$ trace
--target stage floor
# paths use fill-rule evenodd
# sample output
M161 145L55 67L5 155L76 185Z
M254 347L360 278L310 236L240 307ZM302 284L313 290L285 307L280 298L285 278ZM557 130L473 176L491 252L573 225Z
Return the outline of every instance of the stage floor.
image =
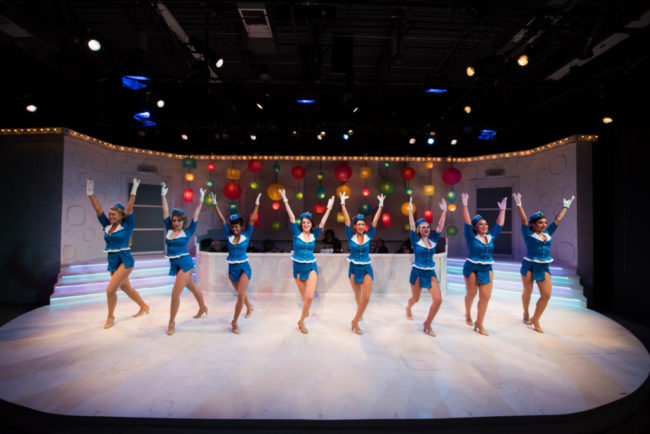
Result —
M448 292L433 327L438 337L424 335L420 329L431 299L426 292L414 309L414 322L404 318L405 295L373 296L361 325L365 335L352 334L348 324L354 313L353 294L326 294L315 299L306 336L298 332L299 296L295 295L257 295L251 299L256 309L250 318L240 320L242 333L236 336L228 330L235 298L224 294L206 293L209 315L200 319L191 318L198 308L187 290L183 295L174 337L166 336L169 301L167 293L142 291L152 313L142 318L130 318L138 308L121 292L116 312L117 324L109 330L102 329L107 309L104 295L63 298L19 317L0 327L0 398L36 410L65 415L229 419L326 419L456 418L494 416L567 414L587 410L618 400L635 391L649 376L650 356L642 344L626 329L606 317L582 307L577 300L552 299L543 318L544 335L521 323L520 299L508 292L494 292L485 325L491 336L477 335L464 321L463 292Z

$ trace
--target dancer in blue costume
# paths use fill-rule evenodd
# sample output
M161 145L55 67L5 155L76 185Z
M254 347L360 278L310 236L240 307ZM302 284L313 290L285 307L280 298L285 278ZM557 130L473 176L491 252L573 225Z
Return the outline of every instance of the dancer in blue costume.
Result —
M204 301L202 293L193 280L194 263L187 249L187 245L195 233L206 190L200 188L200 198L191 222L188 226L187 217L183 210L173 209L170 215L166 197L168 189L163 181L161 191L163 218L166 231L165 240L167 248L166 258L170 259L170 270L169 274L176 277L172 290L170 309L170 316L167 333L172 336L175 332L175 320L180 304L180 294L186 286L191 291L199 305L199 311L193 318L200 318L203 314L207 315L208 309Z
M463 268L463 274L465 278L466 294L465 298L466 324L474 326L474 330L483 335L488 335L484 328L484 320L492 290L493 280L492 265L494 261L492 255L494 248L494 242L501 232L505 219L507 197L497 203L499 212L495 226L489 231L487 222L482 216L478 215L470 219L468 208L468 193L462 193L463 213L465 222L464 229L464 235L469 253ZM471 307L478 290L479 296L477 307L477 317L476 322L472 324L471 313Z
M107 217L104 213L98 201L94 195L94 181L87 179L86 184L87 194L100 223L104 229L105 251L108 256L108 270L112 276L107 288L107 295L108 313L104 328L107 329L113 326L115 321L114 313L117 301L117 289L121 289L135 302L139 305L140 309L133 317L138 317L148 313L150 308L142 299L138 292L131 286L128 277L133 269L134 262L129 245L135 222L133 214L133 206L140 181L134 178L131 193L126 208L120 202L111 206Z
M374 236L379 218L382 212L385 195L381 194L377 196L379 204L376 214L366 233L366 227L365 216L361 214L354 216L351 222L345 203L348 197L345 192L339 195L340 197L342 210L345 220L345 231L349 244L350 254L347 258L349 262L349 279L355 295L355 299L357 306L357 311L351 323L351 328L353 332L361 335L364 332L359 328L359 323L368 304L372 291L373 277L374 279L369 252L370 244Z
M414 221L412 198L410 196L408 210L409 210L410 238L414 253L414 260L409 281L411 286L412 296L408 301L406 312L407 319L413 320L411 308L419 300L422 288L428 289L432 297L432 303L427 317L423 325L423 331L430 336L436 336L431 327L432 322L442 303L442 297L438 277L435 272L435 263L433 259L437 242L440 237L445 221L447 208L447 204L444 198L440 202L441 215L435 231L431 235L429 223L423 218Z
M232 285L237 293L237 297L233 319L231 322L231 329L233 333L240 334L241 330L238 325L238 319L245 304L247 309L245 317L249 317L253 311L253 307L248 298L247 291L252 274L247 255L247 250L253 233L255 221L257 218L261 194L257 196L254 209L249 221L246 231L243 231L244 219L238 214L231 214L227 222L218 206L216 195L212 192L210 196L220 219L222 225L222 229L226 237L228 248L228 256L226 259L229 270L228 275Z
M315 242L322 232L330 213L334 203L334 195L328 200L327 209L316 229L314 226L312 215L309 211L300 215L301 228L298 228L295 217L289 205L285 190L281 189L278 191L284 202L288 217L292 233L293 243L293 254L291 258L293 262L293 276L303 301L303 307L301 316L298 322L298 327L303 334L307 334L308 330L304 324L304 320L310 315L310 308L315 292L317 281L318 270L314 253Z
M563 206L552 224L547 225L547 220L543 213L538 212L527 218L522 206L520 193L514 193L513 198L519 214L522 224L521 228L522 234L527 250L526 256L522 259L522 266L520 270L523 286L522 300L523 310L523 322L532 326L538 332L543 333L539 320L547 305L551 295L552 283L549 265L553 260L550 254L550 248L552 236L575 198L573 195L570 199L563 199ZM540 297L536 304L534 315L529 318L529 305L533 287L533 281L536 281L540 292Z

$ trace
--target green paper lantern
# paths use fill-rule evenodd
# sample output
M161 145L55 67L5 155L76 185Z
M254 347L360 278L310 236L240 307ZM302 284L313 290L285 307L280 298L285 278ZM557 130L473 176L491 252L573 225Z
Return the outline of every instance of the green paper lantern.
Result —
M276 220L271 223L271 229L274 231L278 231L282 228L282 224L281 221L277 220Z
M215 183L213 182L215 181L210 179L206 181L206 185L209 187L213 187Z
M456 201L457 197L457 192L452 189L453 190L449 190L447 194L447 200L451 203L453 204Z
M385 168L389 168L391 164L389 161L385 161L383 164L384 169Z
M326 195L325 189L323 186L319 186L317 189L316 194L317 198L320 199L324 199Z
M458 234L458 229L457 227L452 225L453 226L449 226L446 230L446 233L450 236L454 236Z
M297 198L295 199L302 200L303 198L303 193L301 192L297 192L295 196Z
M408 223L406 223L404 227L404 230L408 232L409 230L410 232L410 224Z
M235 202L230 202L229 206L229 210L230 214L234 214L237 213L237 203Z
M250 187L253 189L258 189L259 187L259 185L257 181L253 181L250 183Z
M395 189L395 185L394 182L388 179L384 179L379 183L378 187L379 193L383 194L387 196L393 193Z
M317 175L317 179L320 180L324 179L324 174L322 172L318 172Z
M360 214L363 214L364 216L368 216L370 215L372 211L372 207L370 204L366 203L365 203L361 205L360 205L358 210Z
M405 189L405 193L410 196L413 194L413 189L410 187L406 187Z
M277 173L281 172L280 171L280 166L277 164L276 163L273 167L273 171Z
M183 166L184 168L191 169L195 169L197 166L196 159L188 157L182 160Z

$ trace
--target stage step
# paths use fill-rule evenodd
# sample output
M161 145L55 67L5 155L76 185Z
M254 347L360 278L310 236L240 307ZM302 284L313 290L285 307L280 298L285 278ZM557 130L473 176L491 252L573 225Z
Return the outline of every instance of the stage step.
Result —
M62 267L51 298L100 293L105 291L111 277L110 273L106 269L108 264L104 261L95 263L73 265ZM136 265L129 277L132 286L139 291L151 288L172 287L174 280L174 276L169 276L169 260L160 255L135 256Z

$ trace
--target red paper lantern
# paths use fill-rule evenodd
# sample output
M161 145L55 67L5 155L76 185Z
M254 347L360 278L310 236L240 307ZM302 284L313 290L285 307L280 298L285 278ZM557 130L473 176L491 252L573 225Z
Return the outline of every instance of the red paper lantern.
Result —
M184 192L184 202L188 202L188 203L193 201L193 190L191 189L185 189Z
M306 172L305 168L302 166L294 166L291 171L292 176L296 179L300 179L304 177Z
M272 205L272 209L277 211L278 210L280 209L280 203L278 202L273 202Z
M262 168L262 162L258 159L253 159L248 162L248 170L253 173L255 173L259 172Z
M462 176L461 172L458 169L454 168L448 168L443 172L442 177L443 182L444 182L449 185L453 185L458 183L461 180Z
M215 165L213 163L209 163L207 166L208 170L210 171L214 171L215 169Z
M321 214L325 212L327 208L325 205L319 204L315 204L317 205L314 205L313 209L315 213Z
M239 184L234 182L228 182L223 188L223 193L227 198L231 200L235 200L241 195L242 191L242 190Z
M258 226L259 217L259 213L258 216L257 214L253 223L253 226L256 227ZM249 217L249 221L251 220L253 215L251 214Z
M382 222L384 226L385 227L389 227L391 223L391 219L390 214L386 213L384 213L381 218L382 218Z
M336 179L342 182L346 182L350 178L352 174L352 170L348 164L346 163L342 163L338 165L335 168L334 172Z
M424 213L424 217L426 221L430 224L432 224L433 216L433 212L430 210L425 210Z
M368 197L370 194L370 190L367 188L366 188L362 190L362 195L366 197Z
M406 181L408 181L414 178L416 174L414 169L410 167L405 167L401 172L401 177Z

